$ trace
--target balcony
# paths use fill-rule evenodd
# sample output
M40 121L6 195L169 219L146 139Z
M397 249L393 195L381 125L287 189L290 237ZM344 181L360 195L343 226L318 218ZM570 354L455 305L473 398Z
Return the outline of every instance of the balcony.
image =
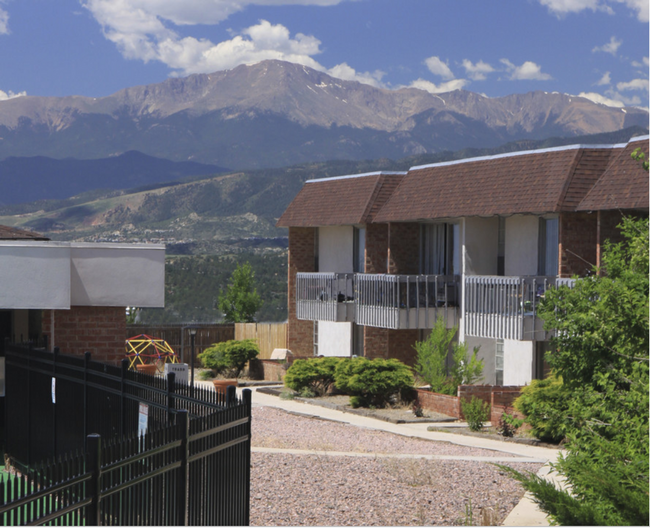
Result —
M438 318L444 317L448 327L455 326L458 317L459 283L459 276L421 275L356 274L355 279L355 321L360 325L394 329L421 329L432 328Z
M354 321L354 274L334 273L298 273L296 285L296 310L298 319L338 322L349 322Z
M547 290L561 286L573 287L574 280L547 276L527 276L513 277L491 276L466 276L464 285L465 303L464 313L465 321L465 333L469 336L527 341L536 340L545 340L549 337L543 327L543 322L537 315L537 309Z

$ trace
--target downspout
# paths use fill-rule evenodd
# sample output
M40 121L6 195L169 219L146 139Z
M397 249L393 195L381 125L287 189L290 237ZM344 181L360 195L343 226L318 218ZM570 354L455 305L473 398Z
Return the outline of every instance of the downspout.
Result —
M599 209L597 212L597 237L596 252L597 250L596 259L597 275L601 274L600 270L601 264L601 212Z

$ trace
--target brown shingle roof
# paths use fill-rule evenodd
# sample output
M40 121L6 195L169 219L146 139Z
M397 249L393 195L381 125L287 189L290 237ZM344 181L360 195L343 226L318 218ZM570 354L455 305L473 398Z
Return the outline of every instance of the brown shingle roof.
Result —
M649 211L649 185L648 172L642 168L641 162L632 159L631 154L635 149L640 148L648 159L649 148L648 135L638 140L632 140L625 147L620 149L612 160L609 166L578 206L578 210L591 211L612 209L621 210L640 210Z
M50 240L50 239L40 234L33 232L12 227L8 226L0 225L0 240Z
M329 178L318 180L311 180L306 183L277 222L277 227L313 227L318 226L364 224L370 222L404 176L405 173L388 173L380 172L347 177Z
M506 215L521 213L541 214L566 210L573 210L591 186L605 170L611 154L611 148L572 146L543 150L486 157L412 168L382 209L373 219L377 222L406 221L452 217Z

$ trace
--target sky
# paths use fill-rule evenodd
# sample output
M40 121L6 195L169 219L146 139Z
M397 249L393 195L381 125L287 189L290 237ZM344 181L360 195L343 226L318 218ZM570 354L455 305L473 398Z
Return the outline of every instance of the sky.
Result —
M128 0L0 0L0 100L27 95L104 97L126 87L162 82L168 78L225 70L271 58L303 64L341 79L357 81L390 90L413 86L436 94L462 88L491 98L537 90L586 96L602 104L648 108L649 0Z

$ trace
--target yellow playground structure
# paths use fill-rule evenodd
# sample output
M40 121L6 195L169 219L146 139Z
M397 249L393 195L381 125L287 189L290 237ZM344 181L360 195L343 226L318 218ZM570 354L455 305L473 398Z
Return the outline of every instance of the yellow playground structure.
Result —
M126 339L126 356L129 360L129 369L136 370L138 365L155 365L160 372L163 371L165 363L178 363L178 356L164 339L152 337L144 334L143 334Z

